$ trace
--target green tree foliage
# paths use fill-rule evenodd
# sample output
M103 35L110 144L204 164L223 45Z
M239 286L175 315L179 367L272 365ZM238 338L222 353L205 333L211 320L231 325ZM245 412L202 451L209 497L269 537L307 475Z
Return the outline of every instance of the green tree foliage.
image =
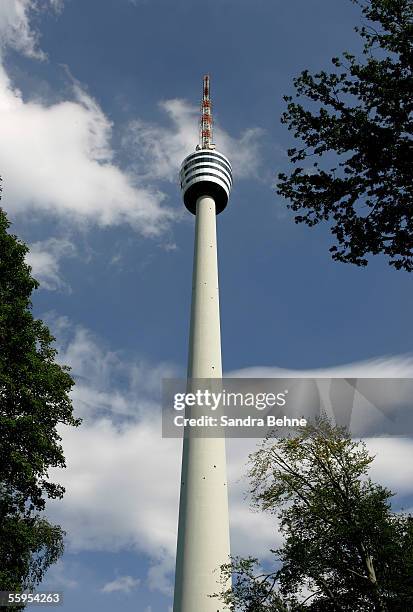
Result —
M367 254L385 254L394 268L412 271L413 267L413 71L413 0L351 0L360 6L368 24L356 29L364 40L364 60L359 60L348 52L331 60L337 69L333 74L322 71L312 76L306 69L294 81L296 97L307 99L306 109L289 95L284 97L288 104L281 120L305 146L289 149L288 153L291 163L307 162L295 167L288 176L284 172L278 175L277 193L290 200L289 208L299 212L294 221L312 226L322 221L331 221L331 230L337 241L330 249L333 259L362 266L368 263ZM322 169L317 161L310 161L318 156L323 160ZM327 169L326 163L335 165Z
M63 451L56 428L58 424L77 426L81 421L74 418L69 392L74 383L68 372L68 368L55 363L56 350L52 345L54 338L41 320L37 320L32 316L31 292L40 285L31 275L31 268L24 262L28 247L8 231L10 224L3 209L0 208L0 590L12 590L31 589L40 582L45 571L62 554L64 533L59 526L52 525L38 513L44 510L46 498L61 498L65 490L61 485L49 481L47 472L50 467L65 467Z
M285 544L274 551L274 571L258 573L258 560L253 558L235 559L224 567L222 586L232 574L234 587L219 596L233 610L248 612L300 612L308 610L315 612L405 612L413 609L413 527L410 515L392 512L389 500L393 494L387 489L372 482L367 473L373 459L362 442L353 441L345 429L332 426L324 416L302 428L296 436L277 440L266 439L259 450L250 456L250 476L252 499L257 509L273 513L279 517Z

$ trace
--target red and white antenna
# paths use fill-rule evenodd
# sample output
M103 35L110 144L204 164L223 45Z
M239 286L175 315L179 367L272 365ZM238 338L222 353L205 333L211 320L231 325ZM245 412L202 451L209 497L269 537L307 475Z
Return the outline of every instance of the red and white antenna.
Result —
M210 94L210 78L208 74L203 77L203 96L201 104L200 136L200 140L197 149L213 149L216 147L212 142L212 112Z

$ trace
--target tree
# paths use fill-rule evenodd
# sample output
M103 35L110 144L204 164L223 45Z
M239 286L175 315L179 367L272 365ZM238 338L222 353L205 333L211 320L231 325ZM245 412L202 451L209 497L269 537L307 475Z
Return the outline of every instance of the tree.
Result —
M69 392L74 383L68 372L69 368L55 363L56 350L52 345L54 338L44 323L32 316L31 292L40 285L31 275L31 268L24 262L28 247L14 235L8 233L9 222L4 210L0 208L0 473L0 590L30 590L40 582L45 571L63 553L63 532L59 525L51 525L40 513L44 510L46 498L62 498L65 489L60 485L49 481L47 472L50 467L66 467L63 452L56 428L58 424L78 426L81 421L74 418Z
M362 7L362 13L371 23L355 30L364 38L364 63L348 52L344 52L341 59L334 57L331 61L337 69L334 73L320 72L312 76L306 69L294 81L297 98L306 98L314 110L305 109L290 96L284 96L288 107L281 120L305 145L287 150L291 163L306 162L305 166L296 166L288 176L284 172L278 175L277 193L290 200L289 208L302 213L295 216L296 223L304 223L311 227L323 221L332 221L331 231L337 242L330 249L334 260L365 266L368 254L385 254L396 269L413 270L413 184L412 180L413 158L413 4L411 0L350 0ZM314 156L322 158L324 168L319 167L319 161L308 164ZM326 164L335 166L327 169Z
M257 558L235 559L223 568L223 585L232 573L234 580L233 588L222 593L220 598L234 610L249 612L297 612L307 610L322 612L400 612L413 609L413 527L411 516L392 512L389 500L393 494L387 489L372 482L367 475L372 459L362 442L353 441L346 429L332 426L324 415L300 430L296 436L273 441L267 438L259 450L250 456L251 491L254 504L257 508L278 515L285 540L281 548L274 550L276 565L273 571L257 573Z

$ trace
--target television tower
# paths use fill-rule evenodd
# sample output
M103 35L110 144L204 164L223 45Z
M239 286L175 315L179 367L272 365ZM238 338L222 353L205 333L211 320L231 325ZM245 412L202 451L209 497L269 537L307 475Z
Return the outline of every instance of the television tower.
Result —
M229 534L228 493L226 469L225 438L193 437L190 432L185 432L183 444L174 601L173 612L220 612L226 609L219 600L207 596L220 591L220 565L229 562L230 549ZM225 156L217 151L212 143L212 119L209 75L203 78L203 96L201 106L200 137L196 150L184 159L180 172L180 183L185 206L196 217L188 371L188 380L222 378L219 299L216 230L216 215L223 211L227 204L232 183L232 171L230 162Z

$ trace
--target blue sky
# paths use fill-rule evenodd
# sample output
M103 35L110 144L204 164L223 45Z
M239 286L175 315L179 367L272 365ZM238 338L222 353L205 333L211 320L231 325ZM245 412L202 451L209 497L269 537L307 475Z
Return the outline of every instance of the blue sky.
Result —
M34 297L34 313L47 321L56 336L61 362L70 364L77 384L73 394L75 409L86 420L79 430L62 432L68 469L53 475L68 488L64 501L49 505L49 515L67 529L67 550L61 562L51 570L45 585L65 590L64 610L114 609L167 612L171 600L180 461L179 441L160 439L158 396L162 376L183 375L186 369L194 221L181 202L177 179L180 161L197 145L197 121L203 73L210 72L216 126L215 143L233 161L234 186L228 208L218 219L223 359L225 372L276 373L277 369L378 376L409 376L413 375L411 317L413 294L410 275L393 270L378 256L365 270L331 261L328 251L331 241L328 228L298 227L274 188L276 173L288 168L286 150L294 141L279 119L285 105L281 97L292 92L292 78L303 69L330 69L330 58L346 49L357 53L362 45L352 28L361 20L358 9L349 1L210 0L203 2L152 0L43 0L35 9L33 0L3 0L0 9L0 170L3 177L3 205L13 223L13 231L31 245L29 261L42 286ZM228 470L233 481L231 531L234 552L263 555L280 540L269 517L252 515L242 497L243 484L239 482L248 453L245 440L231 442ZM377 452L376 476L396 490L407 507L411 505L409 476L404 467L413 456L413 443L394 439L373 447Z

